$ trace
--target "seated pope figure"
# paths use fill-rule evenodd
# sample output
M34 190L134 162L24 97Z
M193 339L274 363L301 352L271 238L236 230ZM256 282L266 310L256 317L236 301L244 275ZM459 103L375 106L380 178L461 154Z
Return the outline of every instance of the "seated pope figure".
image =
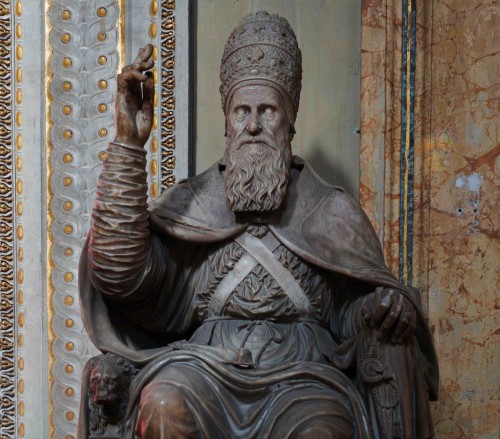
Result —
M110 143L99 180L89 239L81 258L80 290L84 321L90 337L99 349L125 358L141 369L131 386L124 438L429 438L434 436L427 402L436 396L437 364L430 334L419 307L418 292L399 283L385 265L379 241L360 205L341 189L323 182L305 162L292 154L291 146L301 90L302 62L295 35L285 18L263 12L248 16L235 28L225 46L220 73L222 105L226 120L226 148L222 160L202 174L179 182L147 206L146 142L150 134L153 116L152 47L142 48L136 60L119 75L116 102L116 140Z

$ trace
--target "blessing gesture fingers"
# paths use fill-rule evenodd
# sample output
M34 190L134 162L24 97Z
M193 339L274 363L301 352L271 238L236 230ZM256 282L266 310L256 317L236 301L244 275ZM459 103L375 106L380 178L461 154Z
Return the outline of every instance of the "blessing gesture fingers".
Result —
M410 335L414 333L416 326L416 312L413 305L410 301L403 293L398 290L389 288L379 287L364 300L360 310L363 323L367 326L378 329L378 335L379 339L389 340L393 343L403 343Z
M154 67L154 62L151 58L153 51L153 46L149 44L139 50L137 57L131 65L126 66L118 76L117 83L117 94L115 103L116 119L116 141L139 146L144 146L150 134L153 122L154 108L154 82L153 75L149 70Z

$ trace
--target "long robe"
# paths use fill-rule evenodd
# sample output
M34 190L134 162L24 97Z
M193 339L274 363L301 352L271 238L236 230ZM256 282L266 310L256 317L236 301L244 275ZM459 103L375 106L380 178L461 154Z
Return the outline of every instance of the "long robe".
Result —
M94 271L89 272L87 247L83 250L80 269L80 292L84 323L92 340L101 351L117 353L140 366L146 366L132 388L129 430L137 414L137 400L143 387L165 366L179 357L223 369L227 377L233 365L245 365L240 353L213 348L199 349L198 345L174 342L188 338L201 323L197 317L193 294L185 294L196 291L196 272L207 257L207 248L232 239L247 229L248 224L228 209L220 166L216 164L202 175L182 181L153 202L149 210L150 235L147 260L128 291L117 293L100 282ZM420 309L415 291L400 284L386 267L379 242L369 221L357 202L342 191L321 181L307 165L295 157L286 199L280 210L264 219L271 232L283 246L309 264L372 287L365 290L366 295L379 286L398 288L405 293L415 306L418 322L415 337L422 355L417 358L420 377L425 379L425 386L431 399L436 398L438 377L437 361L430 334ZM355 365L360 337L353 335L332 346L330 362L337 367L320 365L316 378L350 399L358 427L358 437L370 437L370 428L366 424L367 414L361 398L337 368L347 369ZM257 368L254 375L260 376L256 388L281 373L278 369L265 378ZM305 372L300 363L297 367L298 378ZM250 383L252 371L245 371L246 380ZM417 405L428 399L419 395ZM92 266L100 263L93 259Z

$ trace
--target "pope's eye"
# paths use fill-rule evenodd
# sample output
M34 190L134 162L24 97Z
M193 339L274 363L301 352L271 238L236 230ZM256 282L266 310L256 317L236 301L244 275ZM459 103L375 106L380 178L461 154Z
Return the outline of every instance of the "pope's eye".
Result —
M242 117L246 115L247 111L243 108L239 108L238 110L237 108L236 114L238 117Z
M274 113L274 109L271 107L266 107L264 111L264 115L267 116L272 116Z

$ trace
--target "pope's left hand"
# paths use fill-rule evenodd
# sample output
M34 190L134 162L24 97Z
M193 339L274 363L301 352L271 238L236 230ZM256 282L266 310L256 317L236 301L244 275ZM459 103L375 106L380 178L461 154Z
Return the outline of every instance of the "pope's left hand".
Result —
M404 343L407 338L414 333L416 326L416 312L413 305L404 294L397 289L378 287L375 292L367 296L362 304L360 312L363 323L367 326L373 328L378 329L378 338L382 340L389 340L393 343Z

